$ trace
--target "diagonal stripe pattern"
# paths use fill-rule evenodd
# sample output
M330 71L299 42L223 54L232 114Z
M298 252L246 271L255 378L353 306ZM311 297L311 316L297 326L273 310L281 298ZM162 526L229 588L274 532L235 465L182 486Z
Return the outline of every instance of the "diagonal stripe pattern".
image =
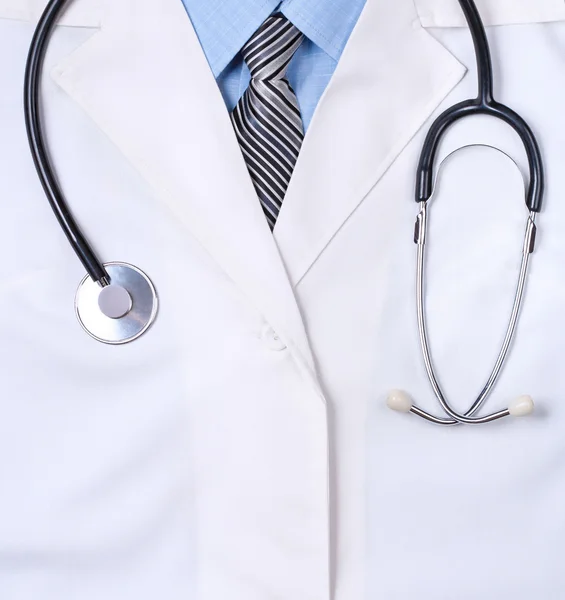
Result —
M251 83L231 114L231 119L251 177L271 229L275 226L300 150L304 136L303 126L296 96L286 77L287 67L303 40L303 34L280 13L268 18L242 49L242 55L251 73Z

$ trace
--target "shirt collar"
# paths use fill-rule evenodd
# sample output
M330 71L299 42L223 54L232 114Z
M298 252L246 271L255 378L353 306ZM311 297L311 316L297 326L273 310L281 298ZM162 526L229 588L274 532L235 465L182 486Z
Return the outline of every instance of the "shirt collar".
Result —
M214 75L218 77L252 35L272 12L278 9L315 44L332 58L338 61L363 8L366 0L282 0L203 0L183 0Z

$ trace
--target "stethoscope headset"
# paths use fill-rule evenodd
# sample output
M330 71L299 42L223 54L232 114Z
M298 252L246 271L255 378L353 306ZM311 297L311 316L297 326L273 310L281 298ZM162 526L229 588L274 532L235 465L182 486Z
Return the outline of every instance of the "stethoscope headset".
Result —
M527 277L530 256L535 247L536 227L535 220L542 207L544 191L544 171L541 153L534 134L523 118L510 108L496 101L493 94L494 82L491 54L484 24L473 0L459 0L472 35L478 67L478 94L476 98L461 102L448 109L435 120L426 136L417 171L416 198L419 208L415 230L415 242L417 246L417 308L419 335L427 375L434 393L447 418L437 417L415 405L408 394L399 390L390 393L387 403L393 410L411 413L439 425L483 424L509 416L522 416L532 413L534 406L530 396L522 396L511 403L508 408L483 416L476 416L493 390L508 356L518 323ZM517 132L525 148L529 165L529 178L526 195L528 213L521 266L511 315L505 337L495 364L483 389L465 414L455 411L442 392L433 364L428 341L425 306L425 263L429 206L435 187L434 174L440 144L448 129L461 119L476 115L487 115L500 119ZM124 344L137 339L149 329L156 319L158 308L158 297L154 286L148 276L135 266L122 262L102 263L71 213L55 175L46 144L40 104L40 85L44 59L51 35L61 13L70 4L70 0L50 0L37 25L28 54L24 87L24 111L29 142L36 169L45 193L61 227L87 274L80 284L75 299L76 315L86 332L98 341L109 344Z

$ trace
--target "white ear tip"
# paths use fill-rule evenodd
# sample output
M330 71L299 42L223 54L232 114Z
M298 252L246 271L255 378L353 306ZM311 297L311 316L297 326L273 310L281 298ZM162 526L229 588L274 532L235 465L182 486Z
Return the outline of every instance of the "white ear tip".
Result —
M405 392L401 390L392 390L389 394L387 400L387 406L392 410L403 413L409 413L413 406L411 397Z
M522 417L531 415L533 412L535 407L532 397L527 395L524 395L517 398L511 402L508 408L510 415L517 417Z

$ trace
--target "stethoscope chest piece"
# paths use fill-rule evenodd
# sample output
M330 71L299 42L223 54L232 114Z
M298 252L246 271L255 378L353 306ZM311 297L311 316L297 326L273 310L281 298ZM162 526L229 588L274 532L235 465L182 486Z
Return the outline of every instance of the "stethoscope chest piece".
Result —
M114 262L104 265L110 280L108 285L101 286L88 276L81 281L75 297L75 311L80 324L89 335L100 342L113 345L125 344L135 340L145 333L155 321L158 310L158 299L155 287L147 275L137 268L126 263Z

